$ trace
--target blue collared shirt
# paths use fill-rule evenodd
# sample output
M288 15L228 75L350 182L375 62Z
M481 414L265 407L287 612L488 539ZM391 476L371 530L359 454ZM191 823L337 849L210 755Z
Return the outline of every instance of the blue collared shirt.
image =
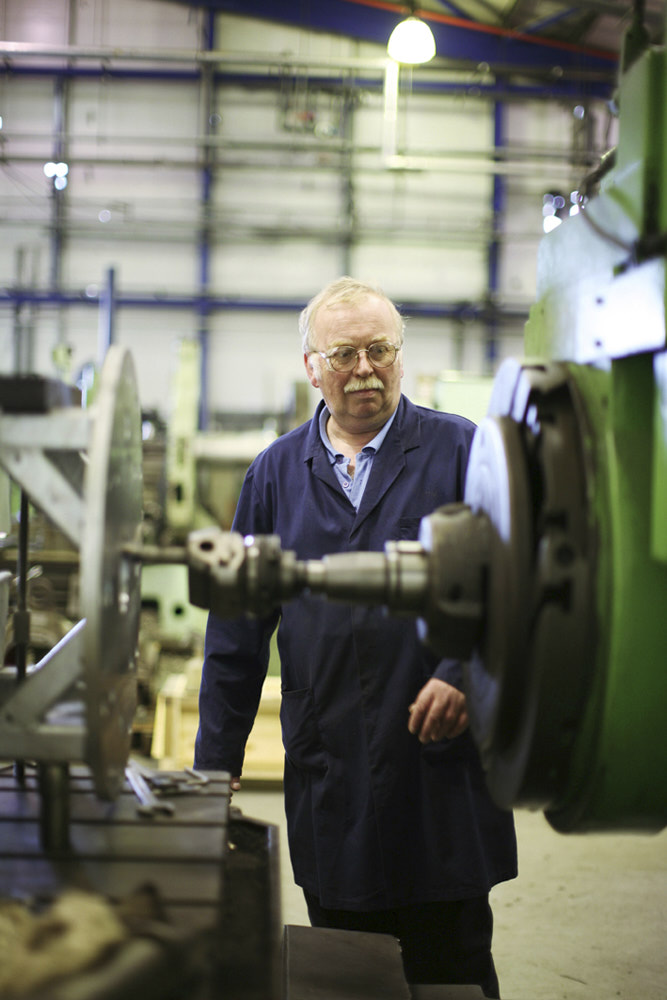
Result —
M371 469L374 457L383 442L396 414L395 410L376 436L356 454L354 476L349 476L348 469L352 456L345 456L341 453L335 451L328 436L326 429L327 422L330 415L329 409L325 405L321 412L319 422L320 437L325 447L337 478L353 506L358 510Z

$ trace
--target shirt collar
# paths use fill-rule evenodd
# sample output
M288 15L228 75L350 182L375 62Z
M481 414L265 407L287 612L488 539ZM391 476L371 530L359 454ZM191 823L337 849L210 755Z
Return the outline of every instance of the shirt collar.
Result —
M319 416L319 429L320 437L330 457L332 464L336 462L337 455L342 454L335 451L331 443L326 430L327 422L331 413L324 404ZM360 450L364 451L371 450L376 453L382 444L394 420L397 410L396 408L383 426L373 439Z

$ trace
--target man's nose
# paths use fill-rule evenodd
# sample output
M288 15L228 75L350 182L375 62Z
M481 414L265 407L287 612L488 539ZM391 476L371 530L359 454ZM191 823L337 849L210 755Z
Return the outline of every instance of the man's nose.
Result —
M359 375L366 375L371 374L374 370L372 365L369 360L367 351L363 349L358 352L354 371Z

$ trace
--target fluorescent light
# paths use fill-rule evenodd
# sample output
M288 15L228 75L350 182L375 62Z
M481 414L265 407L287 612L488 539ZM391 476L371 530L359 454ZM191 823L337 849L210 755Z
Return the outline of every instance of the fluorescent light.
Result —
M436 55L435 41L431 30L427 24L419 18L411 16L399 23L394 29L389 39L387 48L389 56L397 62L407 64L416 64L428 62Z

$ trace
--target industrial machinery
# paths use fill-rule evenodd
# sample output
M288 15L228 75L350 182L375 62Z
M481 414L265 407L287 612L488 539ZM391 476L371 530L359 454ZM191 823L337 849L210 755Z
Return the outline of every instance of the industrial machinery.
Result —
M388 543L384 552L351 553L302 562L273 536L248 538L210 528L190 535L185 546L163 549L141 543L140 420L130 356L112 347L107 358L98 403L88 412L50 383L1 387L0 463L80 550L84 615L58 646L30 671L22 664L0 671L0 757L18 763L10 776L0 776L0 893L44 898L73 883L112 896L134 891L146 868L168 895L176 926L212 931L225 945L212 962L229 996L274 996L274 963L242 962L246 955L274 953L275 895L266 830L236 826L229 817L229 776L211 775L212 793L172 776L172 793L186 792L171 816L154 815L164 804L128 765L141 563L178 562L188 564L191 602L222 615L261 614L305 590L348 602L375 603L417 619L423 637L436 651L464 659L472 727L495 799L502 805L540 807L557 830L661 829L667 821L667 734L663 721L667 690L667 631L662 620L667 594L667 349L665 341L665 258L667 254L667 54L652 47L626 61L619 92L621 124L618 148L581 186L580 212L544 239L538 261L538 296L526 329L527 361L506 361L495 380L490 406L473 441L463 503L440 509L422 521L419 542ZM132 967L144 996L172 995L175 976L197 977L191 959L207 964L212 957L191 934L148 949ZM98 990L104 996L127 995L127 978L121 976ZM253 896L263 901L256 911L231 904ZM21 643L26 624L20 610L14 627ZM141 798L139 815L126 778ZM227 839L239 848L225 858ZM252 979L268 966L269 980Z
M304 589L348 602L375 603L419 619L423 637L437 652L463 658L472 724L493 796L500 805L541 807L556 830L661 829L667 821L667 734L662 720L667 697L667 632L662 621L667 595L667 360L665 337L665 256L667 252L667 121L665 114L667 67L665 49L651 48L640 54L627 50L619 94L621 124L619 146L581 187L579 213L543 240L538 260L538 297L526 328L526 362L507 361L496 376L489 409L476 434L470 457L463 505L440 509L422 521L419 543L389 543L383 553L340 554L302 563L273 537L242 538L213 530L191 535L186 551L168 556L189 562L191 601L225 616L263 613Z
M128 352L112 345L107 354L95 404L82 409L77 391L34 375L0 380L0 463L21 491L13 662L0 666L0 762L0 836L0 994L36 997L205 997L222 994L221 980L234 997L276 997L281 929L275 828L230 812L229 776L223 773L153 772L129 757L137 687L136 652L139 627L141 567L124 554L124 546L139 541L142 529L141 421L133 362ZM33 504L50 518L79 552L82 616L58 644L34 664L29 663L30 615L25 599L29 557L29 509ZM1 579L4 633L10 573Z
M133 665L138 628L140 571L121 558L122 543L136 538L141 522L141 430L133 367L128 353L113 350L108 358L95 410L82 409L78 399L67 398L65 387L31 376L8 379L1 388L3 413L0 423L0 462L10 475L80 551L82 619L27 677L24 664L18 666L17 686L6 675L1 706L0 758L40 761L40 778L47 786L66 780L66 762L83 761L89 763L98 795L109 800L118 793L129 750L129 734L136 704ZM80 680L83 684L82 717L51 711ZM28 540L27 510L22 504L20 561L25 566ZM56 821L57 811L44 816L46 823ZM54 828L51 833L55 839L61 834Z

